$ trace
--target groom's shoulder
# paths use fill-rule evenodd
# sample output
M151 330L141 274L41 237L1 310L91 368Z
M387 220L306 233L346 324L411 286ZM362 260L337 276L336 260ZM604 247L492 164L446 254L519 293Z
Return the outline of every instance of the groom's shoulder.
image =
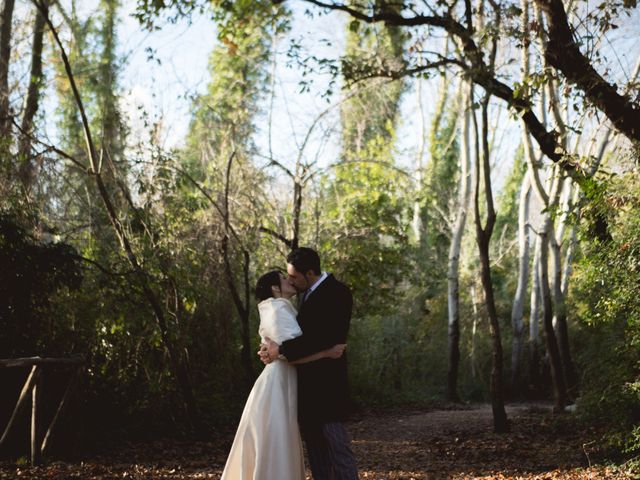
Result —
M330 274L328 278L327 279L334 289L349 295L351 295L351 291L349 287L344 283L336 278L333 274Z

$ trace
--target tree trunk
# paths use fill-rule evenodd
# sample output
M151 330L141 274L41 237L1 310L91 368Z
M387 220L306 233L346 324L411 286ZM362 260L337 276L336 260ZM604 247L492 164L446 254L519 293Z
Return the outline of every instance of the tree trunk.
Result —
M243 263L243 284L244 298L241 297L236 282L231 264L231 258L229 242L230 236L232 232L229 202L231 174L233 160L236 152L232 152L227 164L225 178L224 201L222 212L225 228L225 233L222 240L222 249L228 286L237 311L240 318L242 347L241 352L241 362L246 374L247 383L253 383L255 376L253 369L250 341L251 336L249 326L250 307L249 298L249 279L250 253L246 248L242 247Z
M236 286L230 259L229 244L229 237L225 235L222 241L222 248L224 259L227 282L229 288L240 320L241 330L241 338L242 346L240 354L241 358L241 363L244 370L246 379L248 384L252 383L255 378L253 367L250 341L251 335L249 327L249 314L248 303L243 302ZM243 250L243 273L245 278L248 278L249 262L249 253ZM245 302L248 289L245 284Z
M419 146L416 161L416 176L415 183L418 193L423 186L424 167L423 163L426 145L426 122L422 91L423 80L418 78L416 87L417 93L417 99L420 116L420 131ZM423 230L424 226L422 216L422 209L419 197L416 193L416 198L413 205L413 210L412 227L416 244L420 246L423 236Z
M11 52L12 23L15 0L3 0L2 9L0 15L0 142L8 142L11 129L11 122L9 108L9 93L8 76Z
M461 171L458 201L458 210L452 232L449 254L448 279L448 346L449 358L447 396L449 401L455 402L459 401L457 386L460 352L459 345L460 331L459 320L459 263L462 239L466 222L466 214L469 203L471 190L470 171L471 157L470 153L469 136L470 107L467 95L463 94L465 99L461 105L463 119L461 137L461 152L460 156L461 166Z
M475 381L478 377L477 368L477 327L479 319L477 291L475 281L471 284L470 293L472 305L473 316L471 338L470 358L471 374L472 379Z
M501 341L500 327L497 313L491 277L489 246L496 218L491 187L489 149L488 140L488 122L487 113L489 96L487 94L482 102L482 165L480 161L480 155L476 155L475 178L475 214L476 236L479 252L481 267L481 278L485 294L485 302L489 319L492 344L492 368L490 386L494 427L495 432L501 433L509 431L509 426L504 405L504 395L502 383L503 367L503 353ZM487 215L486 226L482 226L479 201L480 193L480 172L482 172ZM476 125L476 142L478 142L478 131Z
M511 318L512 328L511 383L511 391L512 395L522 391L522 368L524 336L524 304L527 291L529 260L529 243L528 230L531 184L532 174L528 171L523 177L520 194L518 224L518 245L519 249L518 282L513 302ZM527 79L529 75L530 65L528 37L529 37L529 9L528 0L522 0L521 4L522 8L521 25L524 40L522 50L522 71L523 79ZM533 163L533 153L528 131L523 121L522 129L524 154L527 158L527 163L530 167Z
M553 268L553 309L554 313L553 322L558 343L567 390L571 391L575 390L577 383L577 376L570 350L569 338L566 307L566 298L562 286L564 281L563 274L562 249L562 238L564 235L564 228L566 224L566 215L560 216L560 224L558 227L557 238L555 232L550 232L550 242L551 264ZM563 201L563 210L566 211L569 207L569 202L567 199L566 205ZM566 195L571 195L571 190Z
M530 194L531 190L530 175L526 172L521 187L519 211L518 243L519 249L518 280L517 287L513 303L511 319L512 327L511 385L512 395L521 391L522 383L521 368L524 350L524 305L527 292L529 273L529 240L528 231Z
M540 344L539 335L541 296L540 271L541 242L540 237L536 235L535 240L533 267L531 272L532 282L530 306L529 331L528 349L529 359L529 383L536 391L541 385L540 354Z
M31 153L31 139L33 127L33 121L39 107L39 100L43 79L42 56L45 21L44 15L37 8L34 22L30 77L21 125L21 133L19 147L19 155L21 163L20 168L20 177L27 192L30 191L35 179L35 165L30 157ZM48 3L43 3L44 8L48 8Z
M291 241L290 245L292 250L299 247L300 223L300 219L302 210L303 192L303 186L299 176L294 177L294 195L293 218L293 228ZM302 166L296 165L297 170Z
M553 320L552 297L549 285L548 270L548 254L549 250L548 239L548 221L540 235L541 248L540 263L540 276L543 311L543 320L547 350L549 358L554 389L554 410L561 413L568 402L565 379L557 341L553 325Z
M498 433L503 433L509 431L509 426L504 405L504 394L502 386L503 362L503 352L501 342L501 337L491 277L489 253L489 244L486 238L478 238L478 245L480 250L481 270L482 270L481 277L484 290L488 316L490 321L490 330L492 342L492 366L490 386L494 427L494 431Z

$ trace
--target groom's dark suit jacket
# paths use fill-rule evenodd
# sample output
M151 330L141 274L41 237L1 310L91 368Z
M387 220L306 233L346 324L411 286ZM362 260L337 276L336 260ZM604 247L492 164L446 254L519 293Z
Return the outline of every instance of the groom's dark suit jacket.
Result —
M301 305L297 318L303 333L300 337L284 342L279 350L290 362L329 348L337 344L346 343L352 311L352 296L348 288L330 274L327 278L317 287ZM350 406L348 391L346 352L340 359L323 359L305 364L297 365L298 377L298 416L301 424L306 425L346 420Z

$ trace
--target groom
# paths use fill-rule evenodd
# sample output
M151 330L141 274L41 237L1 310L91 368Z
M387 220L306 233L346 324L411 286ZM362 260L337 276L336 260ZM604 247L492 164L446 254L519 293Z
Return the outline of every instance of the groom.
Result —
M314 480L354 480L358 478L357 469L348 434L342 422L347 419L349 407L346 354L338 359L323 359L313 362L297 365L298 379L298 417L305 443ZM349 289L332 275L321 271L320 258L313 249L303 247L293 250L287 257L288 282L297 289L300 301L297 319L304 335L285 342L280 346L270 340L263 345L259 355L266 364L278 358L293 361L346 342L352 310L352 297Z

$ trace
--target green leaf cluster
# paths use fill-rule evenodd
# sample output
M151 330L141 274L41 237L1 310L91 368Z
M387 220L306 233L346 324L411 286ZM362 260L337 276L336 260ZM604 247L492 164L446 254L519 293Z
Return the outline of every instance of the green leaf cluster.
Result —
M597 179L590 189L592 199L585 211L581 221L582 255L575 271L575 285L571 300L582 325L578 338L583 377L581 403L586 421L606 425L610 432L609 442L615 446L626 445L630 453L639 455L637 426L640 422L640 297L637 292L640 285L640 219L637 214L640 204L640 181L636 173ZM609 237L592 237L593 221L606 222Z

